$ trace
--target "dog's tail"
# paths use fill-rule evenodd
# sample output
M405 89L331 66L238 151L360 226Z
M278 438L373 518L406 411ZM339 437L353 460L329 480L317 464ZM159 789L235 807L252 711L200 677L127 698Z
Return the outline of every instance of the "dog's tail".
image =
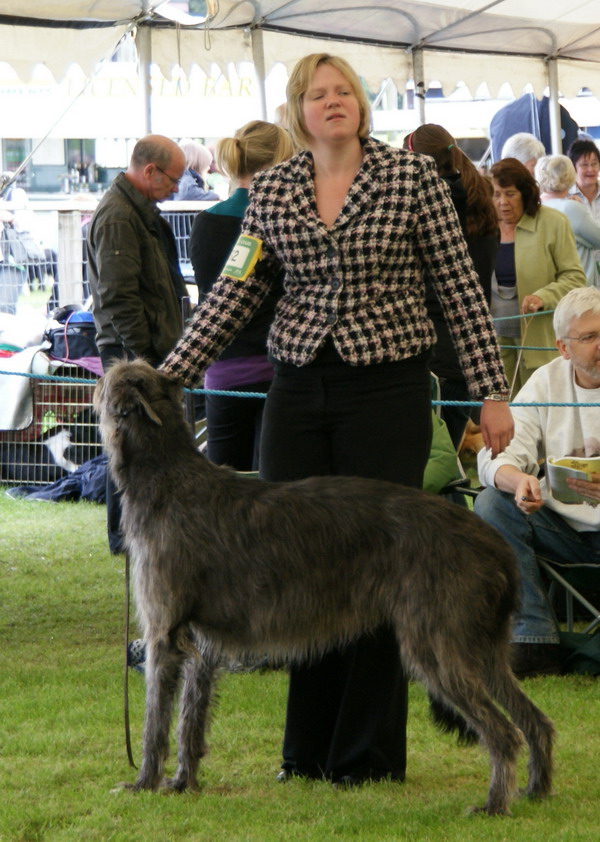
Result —
M429 694L429 701L430 713L432 720L439 730L445 733L456 733L459 745L471 745L478 742L479 738L475 731L470 727L459 711Z

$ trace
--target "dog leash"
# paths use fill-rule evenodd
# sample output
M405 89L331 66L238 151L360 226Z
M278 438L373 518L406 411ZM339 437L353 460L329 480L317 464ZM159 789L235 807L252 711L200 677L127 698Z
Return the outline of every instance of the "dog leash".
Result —
M129 677L128 654L129 624L130 626L130 559L129 554L126 550L125 555L125 621L124 625L125 637L124 644L125 648L124 671L124 719L125 739L127 755L130 767L137 769L133 756L131 742L130 720L129 709Z
M512 401L515 384L519 373L520 365L523 353L523 348L527 334L528 328L532 321L532 317L527 317L525 321L523 333L521 340L521 346L517 355L515 370L509 388L509 397Z

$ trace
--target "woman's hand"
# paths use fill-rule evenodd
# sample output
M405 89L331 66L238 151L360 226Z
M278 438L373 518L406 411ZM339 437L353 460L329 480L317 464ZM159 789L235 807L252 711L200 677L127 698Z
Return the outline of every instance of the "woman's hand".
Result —
M544 309L544 305L543 301L539 296L535 295L529 295L524 297L523 302L522 300L521 310L523 314L535 312Z
M508 403L490 400L484 400L481 412L480 422L481 431L486 448L491 448L493 459L506 448L514 436L514 421Z

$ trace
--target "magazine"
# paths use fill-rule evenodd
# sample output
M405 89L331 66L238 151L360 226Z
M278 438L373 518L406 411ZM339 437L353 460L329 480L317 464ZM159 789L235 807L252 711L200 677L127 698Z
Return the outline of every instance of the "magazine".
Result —
M577 479L589 480L592 473L600 473L600 456L594 457L581 457L570 456L559 458L549 457L546 462L546 474L549 487L554 498L566 504L578 504L587 503L598 504L598 500L581 494L568 486L566 480L568 476Z

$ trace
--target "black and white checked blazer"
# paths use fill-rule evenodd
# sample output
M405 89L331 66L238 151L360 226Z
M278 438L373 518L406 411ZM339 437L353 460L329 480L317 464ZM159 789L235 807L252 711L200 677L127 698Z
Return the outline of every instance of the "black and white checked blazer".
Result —
M425 267L435 283L473 398L508 389L489 312L468 253L447 187L437 175L431 158L393 148L371 138L363 141L364 159L335 224L329 229L319 219L315 200L311 155L308 151L254 177L242 231L263 241L263 257L246 282L220 278L198 308L184 336L160 368L189 387L199 383L207 365L215 359L258 306L275 278L284 271L284 291L278 303L268 342L273 357L300 367L312 362L329 334L341 358L351 365L361 366L399 360L422 353L435 342L435 333L425 308L423 273Z

